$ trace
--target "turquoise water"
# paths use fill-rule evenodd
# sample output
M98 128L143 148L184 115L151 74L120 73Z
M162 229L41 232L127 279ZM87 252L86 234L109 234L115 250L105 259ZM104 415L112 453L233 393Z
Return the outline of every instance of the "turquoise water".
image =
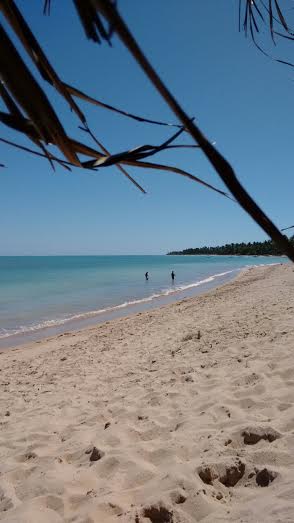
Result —
M97 319L102 315L104 319L112 312L125 313L142 304L153 306L164 302L163 298L171 297L175 299L192 293L201 292L212 286L216 286L234 276L244 267L263 264L286 262L283 258L216 256L50 256L46 257L0 257L0 339L13 339L14 335L36 332L49 327L63 326L64 330L78 321L91 317ZM175 270L176 278L173 284L170 275L171 270ZM149 271L149 280L145 281L144 273Z

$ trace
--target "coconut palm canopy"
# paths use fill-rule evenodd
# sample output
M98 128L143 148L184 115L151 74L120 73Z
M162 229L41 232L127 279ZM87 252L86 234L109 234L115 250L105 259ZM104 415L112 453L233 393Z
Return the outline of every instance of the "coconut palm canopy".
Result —
M162 170L174 172L202 184L226 197L235 199L294 262L294 249L287 239L257 205L239 182L234 171L228 162L198 128L191 117L184 112L179 102L175 99L144 54L119 12L118 7L113 0L73 0L73 6L79 18L87 38L98 44L111 45L112 34L116 33L143 71L172 110L180 123L169 123L132 114L118 107L104 103L90 96L73 86L67 84L61 73L55 70L29 26L14 0L0 0L0 6L3 22L0 26L0 66L1 72L0 93L3 108L0 112L0 119L3 124L28 137L34 144L35 148L29 148L1 137L0 141L8 145L20 148L29 153L44 157L49 161L53 169L58 165L66 169L74 167L90 169L104 168L113 164L144 193L145 191L127 171L125 166ZM89 126L85 115L77 103L81 100L143 123L166 127L168 134L167 139L159 145L148 144L111 155L98 137L94 135ZM266 27L273 42L278 38L294 39L294 33L288 23L277 0L239 0L239 27L244 29L246 35L250 36L257 47L264 53L260 40L261 26ZM225 192L186 171L174 166L150 162L148 158L163 150L185 148L200 148L230 191ZM76 116L81 131L86 132L93 142L93 147L71 137L67 132L52 103L42 87L42 81L50 83L67 103ZM176 144L176 139L181 135L193 138L193 144ZM50 9L54 7L54 0L44 0L43 5L44 14L50 14ZM14 32L15 42L9 37L8 27ZM39 73L39 78L35 78L32 72L34 65ZM276 60L292 65L280 58L272 57Z

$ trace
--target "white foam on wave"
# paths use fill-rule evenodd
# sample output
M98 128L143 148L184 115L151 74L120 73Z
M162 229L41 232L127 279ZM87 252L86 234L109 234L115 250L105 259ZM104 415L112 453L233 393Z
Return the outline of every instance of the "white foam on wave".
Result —
M220 277L246 269L255 267L259 267L273 265L277 265L280 263L272 263L270 264L264 264L248 265L212 275L202 280L188 284L177 286L164 290L160 293L156 293L144 298L128 301L121 304L96 310L76 314L63 318L47 320L37 324L25 326L20 326L15 329L6 329L4 328L0 329L0 339L23 334L27 334L51 327L58 327L72 321L81 320L112 312L129 307L150 302L154 300L191 289L192 289L211 282Z

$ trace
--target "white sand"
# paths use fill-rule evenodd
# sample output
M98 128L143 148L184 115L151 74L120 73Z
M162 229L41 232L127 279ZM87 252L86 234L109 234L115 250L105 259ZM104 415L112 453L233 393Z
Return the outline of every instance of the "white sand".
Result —
M205 295L131 317L117 320L75 333L61 335L26 347L3 351L0 355L1 410L0 520L12 523L51 523L64 522L87 523L121 523L256 522L294 522L294 278L293 265L262 267L250 270L235 281ZM94 445L98 450L93 453L96 461L90 459ZM259 486L257 482L265 484L274 477L268 486Z

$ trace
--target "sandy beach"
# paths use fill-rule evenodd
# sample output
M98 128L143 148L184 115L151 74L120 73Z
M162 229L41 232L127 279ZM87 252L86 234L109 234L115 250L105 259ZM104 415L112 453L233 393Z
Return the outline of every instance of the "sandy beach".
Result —
M257 522L294 522L294 274L292 264L249 269L234 281L204 295L175 303L159 309L112 321L74 333L68 333L0 353L1 421L0 521L10 523L56 523L60 522L91 523L130 523Z

